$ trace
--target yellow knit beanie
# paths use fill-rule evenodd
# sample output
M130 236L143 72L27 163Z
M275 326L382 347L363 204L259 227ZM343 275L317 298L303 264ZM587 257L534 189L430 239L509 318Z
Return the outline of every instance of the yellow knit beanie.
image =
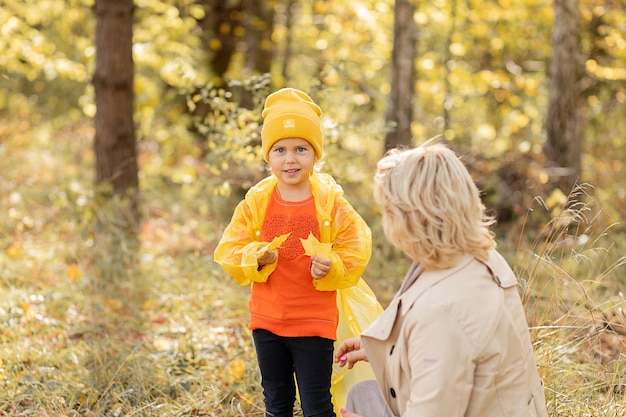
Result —
M262 149L265 161L267 162L270 149L277 141L287 138L301 138L307 140L313 147L319 160L322 156L324 136L320 124L321 109L305 92L292 88L283 88L271 94L267 97L262 115L264 119L261 135L262 139Z

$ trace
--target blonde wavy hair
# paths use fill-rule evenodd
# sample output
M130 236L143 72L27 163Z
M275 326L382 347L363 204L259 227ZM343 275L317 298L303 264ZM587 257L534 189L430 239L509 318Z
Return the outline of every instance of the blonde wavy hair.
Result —
M442 144L431 141L412 149L392 149L378 162L375 177L374 198L381 207L384 232L388 240L408 255L414 262L418 262L427 270L445 269L452 267L460 256L470 255L484 261L488 260L488 252L497 246L489 227L496 222L494 218L486 215L479 191L465 166L451 149Z

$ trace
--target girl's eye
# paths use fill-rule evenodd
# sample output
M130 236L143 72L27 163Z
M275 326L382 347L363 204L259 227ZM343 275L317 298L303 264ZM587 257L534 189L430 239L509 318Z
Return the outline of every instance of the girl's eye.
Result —
M284 152L284 148L277 148L276 147L275 152L280 153Z
M304 147L298 147L297 150L297 152L305 152L307 149Z

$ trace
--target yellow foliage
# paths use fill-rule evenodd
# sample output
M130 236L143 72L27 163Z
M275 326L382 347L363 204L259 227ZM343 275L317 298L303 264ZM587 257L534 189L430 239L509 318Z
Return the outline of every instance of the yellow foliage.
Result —
M214 51L219 50L221 49L222 45L222 44L217 38L213 38L209 41L208 45L209 49Z
M206 13L204 9L201 5L191 5L188 10L189 14L197 20L199 20L203 19L206 15Z
M229 380L231 383L236 381L242 379L245 373L245 363L242 359L237 359L229 362L229 369L230 371L229 376Z
M106 298L104 302L105 306L109 311L113 312L117 312L123 309L123 304L121 300L116 298Z
M233 32L237 37L242 38L245 34L245 28L241 26L236 26L233 31Z
M568 197L559 189L555 189L550 195L547 199L546 202L547 207L551 209L555 208L562 207L567 203Z
M462 43L455 42L450 45L449 49L452 54L458 56L463 56L467 53L466 48Z
M16 258L19 256L21 252L20 247L16 244L14 244L10 246L7 251L7 255L11 258Z
M30 310L30 304L29 304L25 302L21 304L20 307L24 312L26 315Z
M239 393L238 396L244 405L248 406L250 405L254 405L255 403L255 399L250 395L246 393Z
M150 311L157 308L158 306L158 302L154 299L148 299L142 303L141 310L144 311Z
M71 281L75 282L78 280L79 274L79 270L77 265L75 264L73 264L68 267L68 271L67 273L68 277Z

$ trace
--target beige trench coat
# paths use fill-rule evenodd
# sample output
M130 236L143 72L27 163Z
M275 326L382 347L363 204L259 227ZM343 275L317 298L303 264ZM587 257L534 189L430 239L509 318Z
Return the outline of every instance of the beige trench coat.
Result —
M406 417L547 417L543 388L536 366L524 310L518 293L516 277L502 256L493 250L487 263L483 263L469 256L460 260L455 267L441 271L424 271L414 264L409 271L402 286L386 310L362 335L362 341L384 397L394 415Z

